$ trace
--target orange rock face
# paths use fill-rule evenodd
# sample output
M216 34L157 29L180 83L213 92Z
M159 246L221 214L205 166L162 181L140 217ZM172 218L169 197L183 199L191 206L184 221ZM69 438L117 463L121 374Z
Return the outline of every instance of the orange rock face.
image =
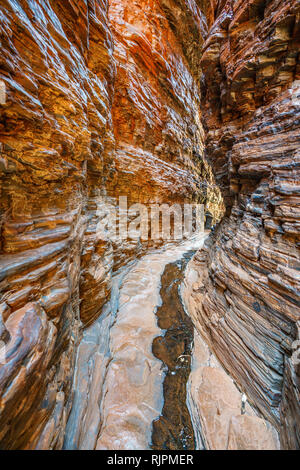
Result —
M62 446L63 432L68 412L76 346L79 338L80 314L79 303L92 294L98 308L108 292L107 281L111 265L109 250L97 243L96 237L91 243L93 202L99 191L99 179L108 167L112 158L113 140L111 114L111 89L113 77L112 54L112 37L107 24L107 2L88 3L84 2L18 2L2 1L1 6L1 80L6 84L6 99L0 110L1 156L1 322L8 341L6 345L7 359L1 369L1 389L0 440L2 448L55 448ZM89 308L83 306L82 315L84 321L89 312ZM97 267L98 273L93 273L92 264ZM98 285L93 282L97 275Z
M292 448L299 447L299 370L291 359L294 341L298 338L299 314L298 246L299 242L299 151L299 8L297 0L221 0L68 0L2 0L0 7L0 183L1 230L0 237L0 341L5 344L5 357L0 365L0 447L6 449L61 449L72 402L72 384L76 352L82 328L94 323L110 293L112 271L148 250L149 245L126 241L118 244L100 236L96 228L104 215L103 201L125 194L131 203L203 201L217 220L222 212L221 188L228 214L207 245L206 251L198 253L199 282L193 293L197 309L195 322L222 363L256 406L281 432L282 446ZM230 445L239 447L247 440L238 429L246 429L249 423L232 423ZM216 188L212 170L220 188Z
M114 194L127 194L129 186L131 199L140 201L170 199L178 200L189 199L199 192L199 177L202 168L198 157L203 149L203 135L200 124L200 98L198 88L187 61L183 54L181 43L171 29L160 3L147 0L141 1L126 1L121 2L112 0L110 4L110 16L115 42L116 78L112 112L116 143L116 174L112 182Z
M200 121L199 71L195 65L195 54L200 52L193 41L200 37L201 21L200 11L193 1L189 10L179 3L176 11L191 23L183 23L178 34L173 31L168 17L174 13L173 6L166 2L110 2L110 13L107 0L85 1L18 1L2 0L0 8L1 59L0 64L1 96L0 112L1 224L0 330L7 356L1 368L0 445L4 448L60 448L71 403L71 385L75 354L82 326L91 324L99 315L103 304L109 295L112 267L123 264L143 250L133 243L115 246L99 237L96 226L101 218L101 198L127 195L131 201L160 202L207 200L212 207L215 191L210 170L203 157L203 131ZM200 186L204 179L208 182L208 189ZM27 332L30 324L32 329L32 339ZM193 36L187 33L193 24ZM181 24L181 16L175 20Z

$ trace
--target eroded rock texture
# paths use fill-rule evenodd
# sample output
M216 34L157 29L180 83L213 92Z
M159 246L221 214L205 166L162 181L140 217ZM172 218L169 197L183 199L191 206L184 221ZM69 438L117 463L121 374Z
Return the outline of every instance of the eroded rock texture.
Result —
M2 448L59 448L62 444L63 432L69 408L70 387L72 382L75 349L79 338L80 313L83 322L93 314L90 309L99 309L108 291L107 283L111 262L109 249L93 235L94 200L100 192L102 178L112 159L113 140L111 115L112 53L112 37L107 24L107 2L5 1L1 1L1 78L6 83L7 97L0 110L1 156L1 311L3 327L8 330L7 363L1 367L0 442Z
M190 6L181 1L125 0L110 0L109 15L115 47L114 54L116 70L112 108L112 116L116 147L115 152L114 168L107 183L107 194L113 197L128 195L128 203L142 203L146 204L163 202L169 204L194 201L205 202L207 209L212 212L215 220L219 218L222 212L221 195L212 178L211 170L203 157L204 132L201 123L199 80L200 72L199 66L201 33L203 16L195 1L190 2ZM131 257L146 251L152 243L139 246L133 241L123 240L121 247L116 247L115 268L127 262Z
M199 276L192 295L197 305L196 320L197 327L219 359L259 411L280 430L282 447L296 449L300 444L299 365L292 362L293 342L299 338L299 128L299 95L300 91L299 72L299 1L280 1L240 0L215 2L214 19L210 18L210 29L202 49L202 105L206 131L206 152L222 190L228 214L206 245L206 249L198 254L195 259Z
M110 292L112 270L143 251L139 243L127 241L116 245L98 235L97 225L106 212L101 210L103 197L112 198L125 194L133 202L163 202L205 200L212 211L219 197L215 190L210 170L203 158L203 131L200 121L200 97L198 85L199 40L202 19L196 3L145 1L110 1L110 14L107 0L34 0L2 0L0 6L0 33L1 43L0 78L5 84L6 96L4 101L1 81L0 129L1 205L1 285L1 338L6 344L6 359L0 370L0 447L5 448L60 448L72 400L71 389L75 354L82 326L90 325L98 316Z
M196 256L200 277L192 295L197 308L196 325L222 363L264 416L281 429L282 446L293 448L299 447L299 373L291 362L292 344L298 336L299 314L297 273L299 233L298 141L299 73L299 14L297 1L227 0L0 0L0 78L6 85L6 103L1 82L0 127L1 210L0 263L0 340L6 342L6 357L0 368L0 447L7 449L61 448L72 401L71 389L76 351L82 328L93 323L110 294L112 271L145 252L150 245L132 241L114 243L100 235L96 228L106 212L104 201L126 194L131 202L167 202L204 201L215 220L222 212L221 199L208 164L209 160L223 194L228 214L203 251ZM232 446L243 445L235 442L237 433L232 430Z
M199 333L195 331L194 338L194 345L191 363L191 372L187 386L187 401L195 432L196 449L217 450L276 450L280 448L278 434L275 428L248 403L247 395L242 390L232 379L224 369ZM199 286L198 264L195 257L189 263L185 275L185 280L181 290L183 295L183 300L187 310L196 326L198 322L198 299L193 293Z

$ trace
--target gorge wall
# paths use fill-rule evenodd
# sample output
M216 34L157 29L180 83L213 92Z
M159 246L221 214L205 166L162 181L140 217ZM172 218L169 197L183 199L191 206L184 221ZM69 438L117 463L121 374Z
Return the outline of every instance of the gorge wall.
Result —
M258 410L280 430L282 448L299 448L300 440L300 367L292 358L294 341L299 340L299 175L299 96L300 91L299 44L299 1L247 1L219 1L215 11L215 18L210 20L211 27L202 49L202 109L206 132L206 155L213 168L226 203L226 215L202 251L195 257L194 266L199 275L189 302L196 326L218 358Z
M6 103L0 106L1 229L0 244L0 339L6 343L7 358L0 368L0 447L6 449L61 449L63 444L65 428L72 405L72 384L76 352L83 329L99 317L102 307L110 294L112 271L148 250L151 245L133 241L114 242L99 236L97 225L105 217L106 206L102 203L126 195L130 203L167 203L193 201L204 202L217 221L223 210L220 187L226 208L226 215L203 250L198 253L193 262L199 277L190 297L194 323L223 365L258 408L281 432L282 446L293 448L299 447L299 373L291 362L292 344L298 337L299 314L297 272L299 233L299 203L297 138L299 134L299 76L299 8L296 1L112 0L0 0L0 78L6 85Z

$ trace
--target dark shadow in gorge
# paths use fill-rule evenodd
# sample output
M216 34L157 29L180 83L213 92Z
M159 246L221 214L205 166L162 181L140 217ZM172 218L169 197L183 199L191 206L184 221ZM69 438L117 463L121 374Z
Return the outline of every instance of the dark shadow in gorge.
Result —
M161 416L153 422L152 439L152 450L190 450L195 449L195 444L193 428L186 402L186 386L190 373L190 367L193 344L193 325L190 317L186 315L180 296L180 286L183 279L186 266L195 251L190 251L179 261L167 265L162 277L160 294L162 299L162 305L158 308L156 313L159 327L166 333L154 339L152 349L154 356L161 360L166 368L166 374L163 385L164 393L164 404Z

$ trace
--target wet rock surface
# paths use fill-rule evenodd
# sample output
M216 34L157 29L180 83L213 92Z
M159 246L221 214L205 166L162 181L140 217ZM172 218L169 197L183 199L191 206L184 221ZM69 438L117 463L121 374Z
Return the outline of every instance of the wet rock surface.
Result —
M186 265L193 254L193 251L184 255L182 259L175 263L167 265L161 279L160 295L163 303L157 310L156 314L159 328L163 330L165 334L154 339L152 349L154 355L162 361L166 370L163 386L164 402L161 416L153 422L152 441L152 449L161 450L188 450L195 449L194 432L186 401L186 387L190 372L190 366L193 344L194 330L192 320L185 312L180 295L180 289Z
M191 305L191 318L183 308L190 299L191 280L195 275L193 261L189 263L184 287L182 282L187 264L195 250L205 242L204 237L153 251L114 275L111 299L104 308L103 314L92 326L85 330L78 352L75 369L73 405L67 425L64 443L64 449L132 450L138 449L173 450L209 449L222 450L251 449L262 450L279 448L278 434L272 425L256 413L243 398L243 394L222 367L193 326L195 306Z

